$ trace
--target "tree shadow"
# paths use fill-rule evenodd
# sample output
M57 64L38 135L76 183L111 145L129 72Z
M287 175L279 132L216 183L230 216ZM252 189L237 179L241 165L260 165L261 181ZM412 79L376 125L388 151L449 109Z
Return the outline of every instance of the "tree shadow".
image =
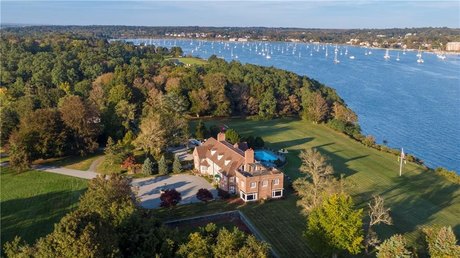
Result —
M16 234L29 243L33 243L36 239L52 232L54 224L60 221L62 217L75 208L80 196L86 189L81 190L52 192L31 197L11 200L1 202L1 221L2 225L1 234L1 247L5 242L13 240Z
M460 197L460 186L449 182L427 170L421 173L415 174L408 174L392 179L391 187L375 185L371 191L356 194L352 197L357 201L357 207L364 208L367 210L367 203L372 199L372 195L379 195L384 198L386 207L391 209L391 215L393 219L393 225L380 225L375 229L381 239L386 239L397 233L401 234L410 233L412 240L416 238L417 232L421 226L435 224L443 226L451 226L458 239L460 235L460 222L458 221L456 211L453 206L458 204ZM369 218L365 218L366 223ZM439 214L442 210L443 214Z

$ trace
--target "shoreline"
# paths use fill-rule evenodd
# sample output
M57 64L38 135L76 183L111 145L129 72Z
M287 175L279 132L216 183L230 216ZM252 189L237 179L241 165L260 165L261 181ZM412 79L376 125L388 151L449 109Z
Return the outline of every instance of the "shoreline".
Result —
M139 37L134 38L116 38L118 39L112 38L107 40L125 40L130 39L143 40L147 40L151 39L158 40L164 39L165 40L198 41L211 41L218 42L241 43L261 43L265 42L276 43L291 43L295 44L318 45L329 45L348 46L361 48L376 49L383 50L404 51L404 48L389 48L368 46L364 46L342 43L338 43L316 42L305 42L301 41L297 42L289 41L265 40L233 41L219 39L213 38L187 38L165 37L153 37L149 38ZM460 56L460 51L450 51L428 50L421 50L422 52L427 53L434 53L432 54L442 53L445 55ZM419 51L419 49L407 48L405 50L410 52Z

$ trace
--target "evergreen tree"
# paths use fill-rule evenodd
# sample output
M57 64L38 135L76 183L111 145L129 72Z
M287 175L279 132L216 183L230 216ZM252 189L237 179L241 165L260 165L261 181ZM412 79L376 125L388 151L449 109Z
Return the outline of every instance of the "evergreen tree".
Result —
M424 234L425 233L428 246L428 250L431 257L460 257L460 246L456 244L457 240L453 232L451 227L443 227L439 228L439 227L434 226L432 227L427 227L423 229Z
M164 175L168 174L168 166L166 162L165 156L163 154L158 162L158 171L160 175Z
M145 175L152 175L154 171L154 165L150 158L148 157L147 157L144 162L142 168L142 173Z
M394 235L388 239L383 242L377 249L378 249L377 258L391 258L395 257L404 258L410 258L411 256L411 252L406 249L404 237L400 235Z
M174 155L173 167L172 170L173 168L173 173L181 173L182 171L182 166L178 155Z
M233 129L228 129L225 133L225 135L226 141L230 142L232 144L238 143L240 140L240 135Z
M198 124L197 124L195 132L195 136L196 138L201 140L206 138L207 132L207 131L206 127L202 120L199 120Z

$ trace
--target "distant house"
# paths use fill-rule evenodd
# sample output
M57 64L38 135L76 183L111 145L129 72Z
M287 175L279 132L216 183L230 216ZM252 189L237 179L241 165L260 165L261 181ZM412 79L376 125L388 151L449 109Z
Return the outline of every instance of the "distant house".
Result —
M233 145L226 141L224 133L219 133L216 139L211 137L205 141L202 145L195 148L193 154L194 162L194 166L197 172L203 175L212 175L218 184L219 188L232 194L236 193L245 201L253 201L261 199L278 198L282 197L284 190L283 186L284 180L284 174L279 170L275 168L268 168L257 162L254 157L254 150L248 149L246 145L242 144L237 144ZM244 151L239 147L246 148Z
M448 42L446 46L446 51L460 51L460 42Z

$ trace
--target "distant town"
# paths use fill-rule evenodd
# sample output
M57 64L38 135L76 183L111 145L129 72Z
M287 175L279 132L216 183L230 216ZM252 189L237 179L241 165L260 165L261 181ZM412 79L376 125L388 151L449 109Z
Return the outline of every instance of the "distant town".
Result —
M6 26L2 25L4 32L18 32L20 28L20 34L27 34L28 31L41 32L59 31L65 33L88 33L98 37L113 38L166 38L220 40L244 42L249 41L280 41L314 43L346 44L367 47L405 49L418 49L426 51L437 51L460 52L460 28L406 28L384 29L320 29L286 28L246 27L199 27L195 26L177 27L122 26L46 26L12 25Z

